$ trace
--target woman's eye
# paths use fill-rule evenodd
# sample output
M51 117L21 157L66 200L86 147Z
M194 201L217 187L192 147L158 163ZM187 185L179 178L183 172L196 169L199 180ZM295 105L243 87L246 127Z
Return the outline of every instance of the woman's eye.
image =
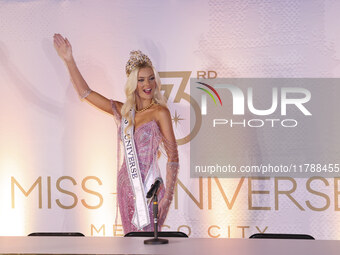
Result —
M154 80L155 78L156 77L151 77L150 80Z
M137 80L140 82L141 82L145 81L142 79Z

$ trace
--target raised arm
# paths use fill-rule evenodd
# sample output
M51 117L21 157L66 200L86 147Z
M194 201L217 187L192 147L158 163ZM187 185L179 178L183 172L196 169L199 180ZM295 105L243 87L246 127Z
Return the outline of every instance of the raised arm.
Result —
M165 107L161 106L159 112L158 110L157 119L162 135L162 141L168 158L166 168L166 185L165 194L163 198L159 204L159 218L161 222L164 222L166 216L168 212L174 193L174 189L177 181L177 177L179 168L179 161L178 154L177 145L172 126L172 122L169 110Z
M113 114L110 100L96 92L91 90L81 74L77 66L73 57L71 44L69 42L67 38L65 38L59 34L54 34L54 46L58 54L63 61L66 65L70 75L73 84L80 98L86 100L93 105L106 112L110 114ZM120 110L122 104L118 102L116 103L117 108Z

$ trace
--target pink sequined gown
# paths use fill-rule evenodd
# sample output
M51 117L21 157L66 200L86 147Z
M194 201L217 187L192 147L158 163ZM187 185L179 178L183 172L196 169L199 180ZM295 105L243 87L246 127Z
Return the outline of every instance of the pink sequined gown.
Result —
M162 137L159 127L155 121L150 121L138 127L134 133L134 140L138 157L140 170L143 182L149 171L158 171L157 158L157 154ZM150 224L141 230L139 230L132 224L132 220L134 213L134 196L124 158L122 165L118 173L117 182L117 192L119 209L122 223L125 234L133 231L153 231L153 223L152 203L150 203L149 210ZM120 134L120 125L121 117L116 108L114 103L111 103L113 110L114 116L118 125L118 134ZM158 201L161 201L164 195L164 185L162 185L158 197ZM159 219L159 226L163 225L165 219Z

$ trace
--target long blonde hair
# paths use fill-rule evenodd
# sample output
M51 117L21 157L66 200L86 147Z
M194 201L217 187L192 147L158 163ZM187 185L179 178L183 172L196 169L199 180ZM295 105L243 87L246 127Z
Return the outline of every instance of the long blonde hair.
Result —
M149 67L153 70L156 82L156 87L153 98L156 103L166 107L166 101L160 91L161 83L159 75L155 68L152 66L146 64L140 66L136 68L129 74L125 87L126 100L122 107L121 112L122 117L123 117L129 121L129 124L126 129L125 132L130 126L135 124L133 119L131 118L130 111L131 109L135 109L136 105L136 94L135 92L137 88L138 78L138 73L141 68Z

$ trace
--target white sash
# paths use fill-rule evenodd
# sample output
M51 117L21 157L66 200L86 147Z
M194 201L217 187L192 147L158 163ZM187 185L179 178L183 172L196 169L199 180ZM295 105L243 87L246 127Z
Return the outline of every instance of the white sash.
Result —
M127 131L125 135L124 131L129 124L128 119L122 118L121 129L121 137L123 142L125 153L124 152L126 165L132 189L134 193L135 205L135 211L133 216L132 223L138 228L136 229L141 229L150 224L149 213L145 193L144 187L139 167L139 164L134 141L133 132L134 126L132 125ZM131 112L131 118L134 118L135 113L133 109Z

